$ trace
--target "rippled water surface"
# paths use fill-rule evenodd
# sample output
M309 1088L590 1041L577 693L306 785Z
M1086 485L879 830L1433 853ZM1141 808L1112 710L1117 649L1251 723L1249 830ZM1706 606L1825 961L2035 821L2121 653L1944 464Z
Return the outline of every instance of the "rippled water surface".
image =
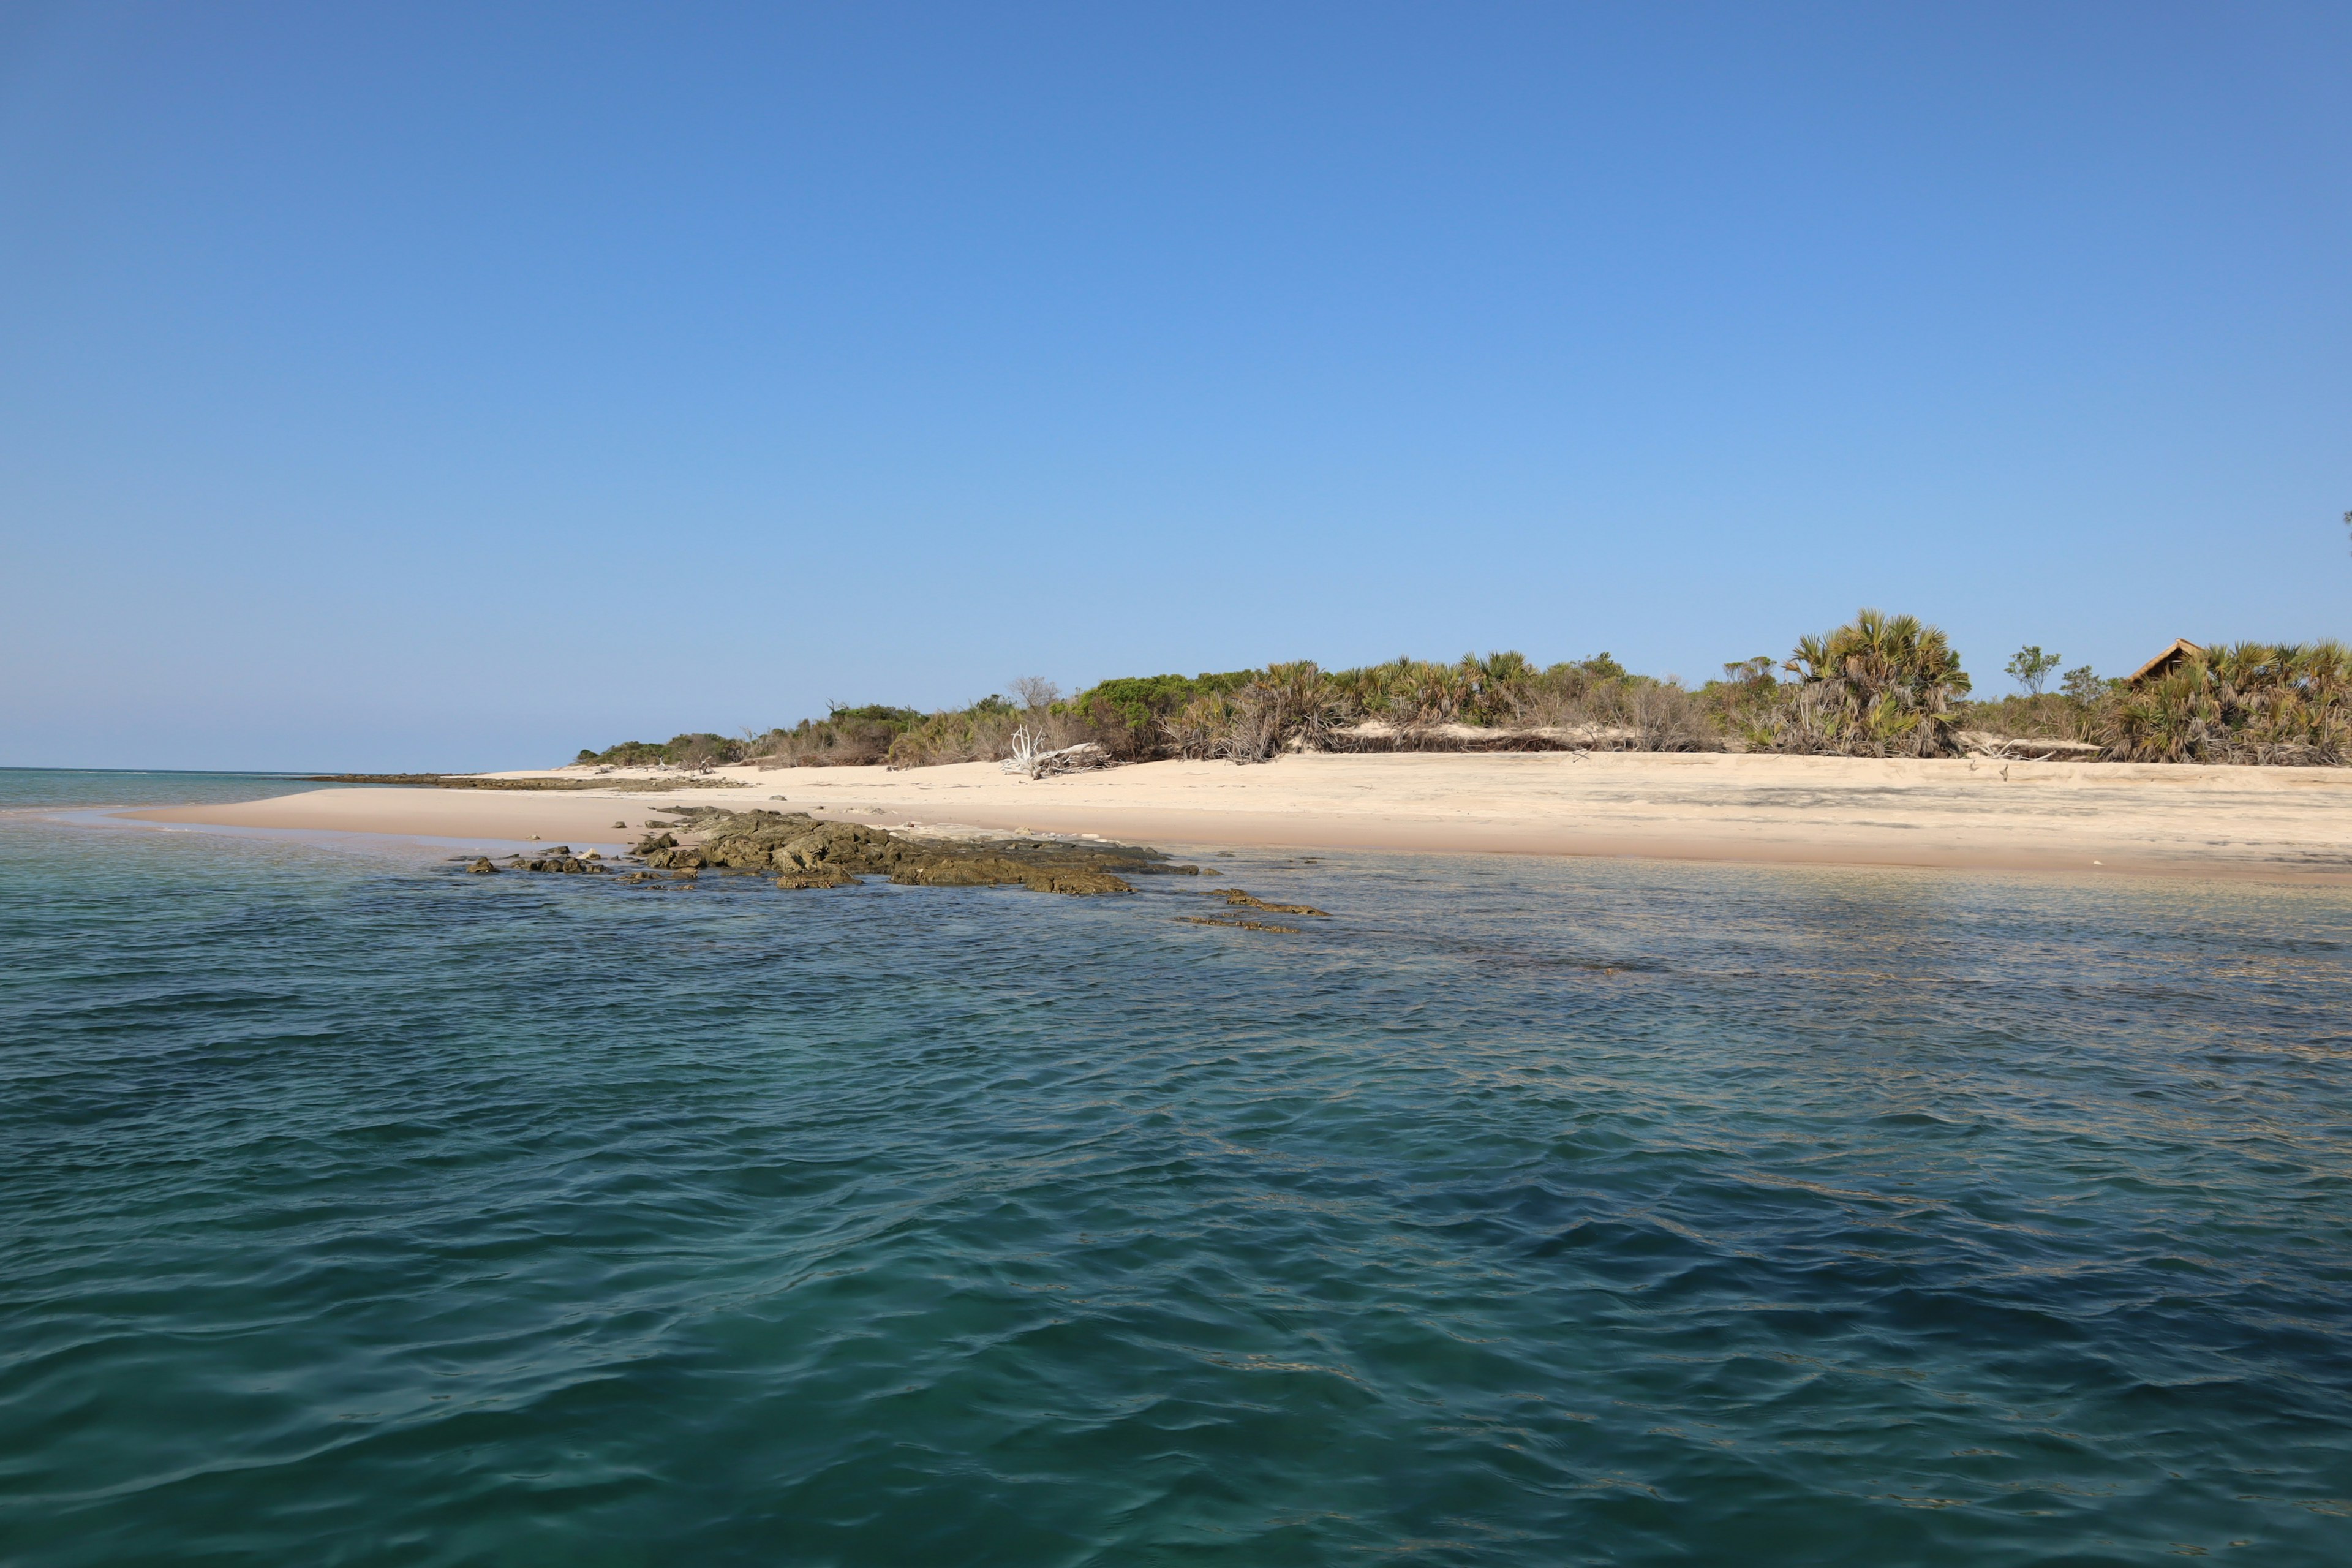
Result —
M2352 895L2327 889L1478 858L1206 858L1231 884L1330 909L1299 936L1199 927L1193 879L1160 878L1132 900L886 887L784 894L750 879L663 893L585 878L467 877L431 853L108 826L58 811L78 791L0 773L0 1560L12 1563L2110 1563L2200 1552L2265 1566L2352 1561Z

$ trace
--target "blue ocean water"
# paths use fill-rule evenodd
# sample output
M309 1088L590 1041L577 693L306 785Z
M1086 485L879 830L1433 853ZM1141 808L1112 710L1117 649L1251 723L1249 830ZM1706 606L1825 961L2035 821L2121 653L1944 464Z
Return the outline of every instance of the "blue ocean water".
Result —
M353 786L308 781L305 775L285 773L0 768L0 810L17 812L38 807L121 808L228 803L268 798L299 791Z
M2197 1552L2260 1565L2342 1563L2352 1549L2352 895L2334 889L1471 858L1203 856L1228 884L1332 910L1297 936L1202 927L1192 879L1157 878L1131 900L887 887L782 894L750 878L661 893L591 878L466 877L435 851L131 828L59 808L285 786L155 776L83 786L0 772L0 1562L17 1563L2144 1563Z

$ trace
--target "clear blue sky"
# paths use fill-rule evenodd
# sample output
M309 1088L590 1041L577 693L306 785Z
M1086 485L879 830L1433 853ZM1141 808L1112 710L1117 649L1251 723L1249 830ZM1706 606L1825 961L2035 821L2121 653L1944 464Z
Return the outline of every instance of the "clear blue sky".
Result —
M625 738L793 721L832 700L958 704L1031 672L1059 679L1517 647L1545 661L1596 652L1696 681L1874 604L1944 624L1986 691L2021 641L2119 672L2169 640L2352 634L2352 11L2342 5L52 5L0 7L0 764L347 767L525 766Z

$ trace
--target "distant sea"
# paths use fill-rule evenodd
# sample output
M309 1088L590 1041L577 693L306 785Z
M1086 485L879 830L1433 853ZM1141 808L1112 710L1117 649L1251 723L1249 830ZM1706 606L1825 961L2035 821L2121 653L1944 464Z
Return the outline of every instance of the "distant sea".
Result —
M2328 889L1614 861L1199 853L1214 882L1331 910L1296 936L1199 926L1201 879L1155 878L1133 899L887 887L783 894L751 878L659 893L602 878L464 875L442 848L129 826L88 808L279 794L271 776L9 772L0 790L0 1563L32 1564L2095 1564L2211 1557L2265 1568L2352 1562L2352 893Z

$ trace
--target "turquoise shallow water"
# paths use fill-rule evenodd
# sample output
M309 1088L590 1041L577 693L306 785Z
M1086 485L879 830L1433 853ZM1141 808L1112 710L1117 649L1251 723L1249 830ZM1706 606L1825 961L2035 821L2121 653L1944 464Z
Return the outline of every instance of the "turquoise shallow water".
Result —
M74 787L0 773L0 1560L11 1563L2115 1563L2196 1552L2273 1566L2352 1558L2352 895L2305 889L1472 858L1212 859L1235 884L1334 910L1296 938L1187 926L1189 879L1122 900L883 886L789 896L749 881L658 894L588 879L467 878L432 853L91 826L58 805L171 797L170 781Z

